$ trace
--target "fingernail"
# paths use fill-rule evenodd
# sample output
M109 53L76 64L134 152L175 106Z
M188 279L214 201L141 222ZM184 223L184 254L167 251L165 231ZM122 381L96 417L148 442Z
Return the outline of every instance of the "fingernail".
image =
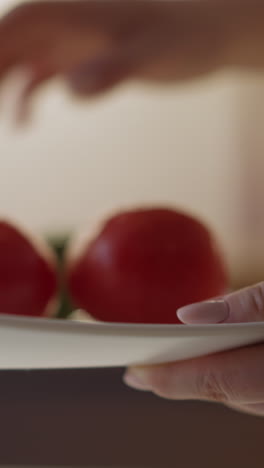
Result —
M199 303L193 304L180 308L177 312L178 317L183 323L188 324L212 324L225 322L229 316L229 310L227 302L224 300L211 300Z
M137 390L147 391L151 389L147 382L146 375L146 371L143 369L137 368L133 368L135 369L131 369L127 370L123 377L123 380L125 384Z

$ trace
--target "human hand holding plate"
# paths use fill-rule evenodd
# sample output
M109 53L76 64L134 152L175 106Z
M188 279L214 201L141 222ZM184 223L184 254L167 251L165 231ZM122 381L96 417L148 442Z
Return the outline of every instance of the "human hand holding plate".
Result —
M130 368L124 378L125 382L134 388L151 391L160 396L176 400L186 400L190 399L220 402L235 409L257 415L264 415L264 376L263 371L264 345L259 344L251 347L244 347L229 351L209 355L195 359L188 359L184 361L155 366ZM178 316L184 324L199 325L210 323L228 324L240 322L264 322L264 283L255 285L227 295L220 299L200 303L185 307L178 311Z

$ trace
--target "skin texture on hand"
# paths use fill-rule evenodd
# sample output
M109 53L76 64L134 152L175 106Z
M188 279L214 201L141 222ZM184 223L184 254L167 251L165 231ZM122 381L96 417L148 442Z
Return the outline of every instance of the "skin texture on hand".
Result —
M156 366L132 368L127 371L124 377L125 383L140 390L150 391L161 397L177 400L208 400L223 403L229 407L255 415L264 416L264 372L263 368L264 356L264 345L260 344L255 346L247 347L189 360ZM219 323L254 322L262 322L264 318L264 282L236 292L215 301L204 302L184 307L178 311L179 318L186 324Z
M21 107L25 109L30 96L44 83L57 76L64 77L73 91L79 96L92 96L107 90L127 79L139 79L165 82L191 79L214 71L226 66L249 66L256 67L264 65L263 42L264 6L259 2L243 0L198 0L175 1L95 0L27 2L14 9L0 20L0 78L4 78L14 67L28 67L32 74L22 97Z

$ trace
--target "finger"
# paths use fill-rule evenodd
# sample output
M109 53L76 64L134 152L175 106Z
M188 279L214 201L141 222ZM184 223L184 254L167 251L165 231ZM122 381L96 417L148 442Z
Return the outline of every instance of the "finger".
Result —
M48 53L52 50L56 50L56 38L59 38L63 44L63 23L69 21L69 15L73 19L71 2L64 2L48 1L40 2L30 1L17 6L10 10L4 17L0 18L0 42L1 46L0 53L0 80L6 76L13 67L20 66L24 66L31 60L42 60L46 61Z
M258 403L260 404L241 405L231 404L225 405L231 409L241 412L251 415L259 416L263 417L264 415L264 403Z
M17 111L16 120L18 124L25 123L28 119L30 115L30 102L33 95L37 90L39 88L48 80L56 74L54 69L46 65L37 66L31 67L32 72L31 76L26 85L20 97L19 101L17 105Z
M30 4L17 7L12 10L2 18L0 20L0 42L1 46L0 55L0 79L4 78L12 69L18 65L22 64L25 56L25 54L30 54L33 48L35 50L35 44L32 35L31 27L35 23L31 21L31 17L27 15L23 15L23 11L27 12L29 10Z
M9 73L11 73L16 66L18 62L17 63L17 59L15 55L11 55L9 56L0 58L0 81L6 77Z
M180 400L193 399L215 401L231 404L243 405L264 403L264 374L263 369L264 349L264 345L260 345L249 348L243 348L228 352L207 356L201 358L164 365L156 366L130 368L126 373L124 377L125 383L134 388L151 391L157 395L171 399Z
M103 92L130 78L133 74L133 66L125 60L120 59L119 57L111 56L91 61L90 61L75 68L71 73L67 75L67 80L74 93L81 96L89 96Z
M264 319L264 281L258 284L235 292L218 299L189 305L182 308L177 311L177 315L182 322L186 324L234 323L247 322L262 322Z

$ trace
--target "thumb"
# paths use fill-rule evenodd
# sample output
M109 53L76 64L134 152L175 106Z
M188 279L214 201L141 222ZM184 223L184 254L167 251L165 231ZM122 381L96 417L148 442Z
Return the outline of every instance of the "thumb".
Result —
M178 318L185 324L202 324L225 323L258 322L264 321L264 282L243 289L214 300L211 300L189 305L182 308L177 311Z

